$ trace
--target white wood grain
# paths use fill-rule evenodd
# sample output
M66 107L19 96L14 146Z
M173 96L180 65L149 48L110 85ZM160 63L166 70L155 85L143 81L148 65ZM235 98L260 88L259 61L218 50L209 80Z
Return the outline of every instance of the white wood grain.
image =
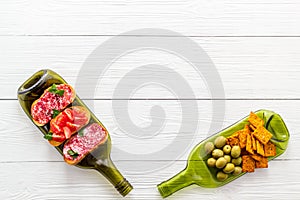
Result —
M223 82L226 98L300 98L299 94L300 74L300 38L265 38L261 37L249 38L238 37L236 38L191 38L204 49L214 62ZM0 37L0 57L1 75L0 80L2 84L0 86L1 91L0 98L16 99L16 92L19 85L35 72L43 68L49 68L55 70L65 78L70 84L74 85L80 69L88 55L98 46L111 37ZM180 58L166 52L141 50L124 56L112 63L107 72L101 76L91 73L89 78L99 80L96 86L95 95L89 96L80 96L83 98L112 98L114 90L121 79L125 74L137 67L148 64L159 64L170 68L181 74L193 90L195 97L200 98L211 98L205 79L195 72L193 67ZM149 85L140 89L134 94L133 98L159 98L171 99L178 98L164 88L158 85ZM94 87L84 83L80 88L84 89ZM140 77L132 77L133 80L138 80ZM194 96L190 95L181 98L190 98ZM187 48L184 43L180 45ZM148 75L151 77L151 70ZM164 38L161 37L163 43ZM166 72L162 69L162 73Z
M32 200L49 199L69 200L80 199L122 199L104 177L91 170L84 170L65 164L55 149L51 147L25 115L16 101L16 90L21 83L36 71L42 68L51 68L63 76L70 84L74 85L80 69L88 55L98 46L112 37L132 30L146 28L157 28L173 30L191 38L206 51L213 61L222 79L225 91L226 112L222 127L227 127L252 111L263 108L273 110L281 115L290 131L291 137L287 151L281 156L270 163L268 170L258 170L252 174L248 174L221 188L209 189L192 186L173 195L168 199L299 199L299 177L300 159L298 151L300 140L299 131L300 85L300 36L300 2L295 0L248 0L244 1L230 0L223 1L189 0L151 1L146 0L136 1L119 0L115 1L77 0L58 1L52 0L41 1L21 0L12 0L0 2L0 114L0 199L28 199ZM211 96L203 78L196 74L190 65L174 55L159 51L139 50L126 55L115 61L101 78L96 87L95 95L81 97L87 99L105 99L96 101L86 100L88 104L94 103L96 114L109 130L113 141L112 158L119 169L135 188L125 199L162 199L156 189L156 184L171 177L185 167L187 157L193 146L209 135L208 130L211 122L212 108ZM156 85L150 85L139 90L130 98L141 100L130 100L128 112L132 121L139 127L144 127L151 123L150 110L155 104L161 106L166 114L166 124L159 134L150 140L134 140L126 133L119 128L113 112L112 104L113 92L119 80L128 72L134 68L146 64L160 64L171 68L183 76L191 87L197 99L199 124L196 135L189 146L175 159L167 159L163 156L153 160L148 158L147 154L159 147L163 148L177 135L181 120L180 100L168 91ZM138 152L145 155L144 159L123 158L116 147L133 153ZM142 173L134 173L134 169L144 170L150 165L161 166L163 169ZM185 140L189 140L194 135L185 131ZM91 74L90 79L99 79L98 75ZM193 101L193 95L179 98L188 98ZM158 36L163 41L168 35ZM125 41L128 37L134 38L138 36L123 36ZM85 83L82 88L92 87ZM196 119L189 115L190 122ZM127 111L122 107L114 109ZM179 44L183 48L188 47L184 44ZM151 39L150 35L144 38Z
M131 157L121 157L120 150L126 151L133 155L141 154L145 155L142 160L154 160L148 156L160 149L162 149L172 142L175 137L179 134L184 134L183 140L190 140L190 145L182 148L182 154L176 155L177 160L186 160L193 147L202 140L209 136L208 130L211 124L212 110L212 101L202 100L197 101L199 114L198 119L198 128L196 134L190 132L178 133L181 123L181 108L178 102L171 100L150 100L146 101L136 100L130 100L128 113L132 119L128 119L128 123L132 122L139 127L144 127L151 123L150 109L155 105L162 107L166 114L165 123L164 127L154 136L149 139L138 138L136 139L127 132L122 130L115 118L110 100L98 100L94 102L95 106L94 111L96 115L104 124L109 131L111 135L113 143L112 158L115 160L139 160L139 158ZM50 146L47 141L43 139L42 135L38 130L25 115L16 101L6 100L2 100L0 106L2 113L0 123L1 127L0 134L0 162L51 161L62 161L62 159L55 149ZM299 133L300 127L298 121L300 101L292 100L275 100L271 101L253 100L234 100L232 101L226 101L226 111L223 124L221 128L227 127L244 117L248 115L251 110L267 109L272 110L280 114L284 120L290 132L291 136L288 150L280 159L300 160L300 157L297 148L300 141ZM155 158L155 160L169 160L173 158L174 152L170 151L159 157ZM188 118L189 123L196 119L189 115ZM114 109L125 109L120 107ZM215 126L218 122L214 121Z
M17 0L1 1L0 14L0 35L7 35L81 35L115 35L120 34L126 31L143 28L161 28L173 30L189 36L251 36L260 35L267 36L271 35L280 36L289 36L300 35L299 21L300 17L300 5L298 0L249 0L245 1L229 0L224 1L188 0L150 1L146 0L138 1L128 1L124 0L112 1L101 1L91 0L82 2L78 0L59 1L51 0L43 1Z
M122 199L112 186L100 175L96 171L90 170L84 170L70 166L62 162L48 163L0 163L0 170L6 173L1 173L0 192L0 196L4 199L75 199ZM202 188L197 186L191 186L180 191L169 198L174 200L185 199L205 198L212 199L274 199L298 199L300 193L298 189L300 185L299 177L295 174L299 173L300 161L285 160L287 161L270 161L268 169L259 169L255 172L251 174L247 174L240 178L222 187L213 189ZM168 179L185 167L185 161L177 161L171 167L151 173L141 174L131 174L123 173L126 178L135 186L134 190L124 199L161 199L156 187L161 181ZM122 162L126 162L126 167L129 168L137 162L132 162L121 161L116 163L117 165ZM148 163L144 161L144 166Z

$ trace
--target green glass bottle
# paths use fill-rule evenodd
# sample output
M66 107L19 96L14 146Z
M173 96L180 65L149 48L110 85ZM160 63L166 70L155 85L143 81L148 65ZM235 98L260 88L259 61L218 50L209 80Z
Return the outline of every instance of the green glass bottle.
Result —
M115 166L112 161L110 157L111 147L111 141L109 133L106 141L84 157L76 166L81 168L90 169L95 169L107 178L122 196L126 196L133 188L129 182L125 179ZM60 76L56 73L50 70L42 70L37 72L20 86L18 90L18 99L21 106L28 117L33 121L31 114L31 106L35 100L41 96L45 90L54 84L66 84L66 81ZM90 115L90 119L89 124L96 123L103 127L103 125L89 109ZM86 105L82 102L80 98L76 95L75 99L72 104L72 106L82 106L88 109ZM45 136L49 131L49 123L43 126L36 126ZM55 147L59 153L63 155L63 144Z
M232 181L245 174L246 173L241 173L240 175L234 176L230 174L228 178L224 181L218 181L216 177L217 172L217 168L212 168L207 166L207 160L209 156L205 151L204 147L207 142L212 142L219 136L228 137L237 131L243 129L248 122L248 116L240 121L231 126L208 138L196 145L190 154L188 159L186 168L182 171L173 177L168 180L163 182L157 186L160 193L163 198L167 197L179 190L191 185L195 184L202 187L209 188L214 188L222 186ZM290 136L287 128L284 122L281 117L277 114L271 111L265 110L260 110L255 113L264 120L265 128L273 134L271 141L276 145L276 156L268 157L268 160L271 160L280 155L286 150Z

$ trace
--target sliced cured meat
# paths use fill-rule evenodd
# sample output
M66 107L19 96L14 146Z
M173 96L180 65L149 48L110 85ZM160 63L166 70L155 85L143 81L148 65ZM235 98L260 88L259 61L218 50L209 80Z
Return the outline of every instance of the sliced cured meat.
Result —
M53 114L57 111L61 111L74 101L76 95L74 90L70 85L66 84L61 84L57 85L53 84L52 86L46 89L39 99L36 100L31 106L31 115L34 122L37 126L42 126L48 123L52 118Z
M90 113L85 107L81 106L72 106L74 107L67 108L62 112L58 114L55 118L50 121L50 130L49 134L51 135L52 133L52 137L48 137L49 142L54 146L58 146L59 145L67 139L69 139L72 135L78 131L86 125L87 125L90 119Z
M71 137L65 144L63 150L64 159L68 164L72 164L72 165L76 164L82 160L87 154L91 152L106 141L108 137L108 133L107 130L97 123L93 123L82 130L77 134Z

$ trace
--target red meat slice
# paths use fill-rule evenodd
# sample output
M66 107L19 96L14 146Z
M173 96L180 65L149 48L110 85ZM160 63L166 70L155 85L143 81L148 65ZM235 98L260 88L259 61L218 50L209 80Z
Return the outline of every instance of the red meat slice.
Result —
M105 128L104 128L100 125L97 123L93 123L82 130L80 133L73 136L66 142L64 146L63 151L64 158L67 163L72 165L76 164L82 160L87 154L91 152L106 141L108 137L108 133Z
M34 102L31 107L31 115L33 120L36 125L41 126L42 126L48 123L52 118L52 117L54 110L62 111L65 108L74 101L76 95L74 90L70 85L66 84L61 84L56 86L57 91L64 91L62 96L49 91L52 86L45 90L45 91L41 96L41 97Z
M64 138L67 139L71 137L71 135L75 133L88 124L90 117L90 113L85 107L81 106L72 106L74 107L67 108L53 119L51 120L50 125L50 132L56 135L63 135ZM55 146L61 145L60 144L65 141L63 141L52 138L52 140L50 140L50 143Z

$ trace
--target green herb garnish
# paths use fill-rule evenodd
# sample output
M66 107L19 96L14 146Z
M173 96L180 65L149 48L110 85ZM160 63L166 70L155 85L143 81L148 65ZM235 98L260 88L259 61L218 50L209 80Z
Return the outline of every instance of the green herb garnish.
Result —
M79 131L81 132L78 132L78 135L81 137L85 136L84 135L83 131Z
M64 90L58 90L56 85L54 84L50 87L49 92L51 93L59 95L59 96L63 96L64 94Z
M54 84L50 87L49 92L53 93L57 91L57 88L55 84Z
M56 118L55 117L60 114L60 111L55 109L53 109L53 113L52 118Z
M58 91L54 94L58 94L59 96L63 96L64 94L64 90L56 90Z
M44 138L47 140L52 140L53 136L52 138L53 133L52 132L48 132L48 133L44 135Z
M71 149L66 152L71 156L72 156L73 159L75 159L80 155L78 153L73 151L73 149L72 151Z

